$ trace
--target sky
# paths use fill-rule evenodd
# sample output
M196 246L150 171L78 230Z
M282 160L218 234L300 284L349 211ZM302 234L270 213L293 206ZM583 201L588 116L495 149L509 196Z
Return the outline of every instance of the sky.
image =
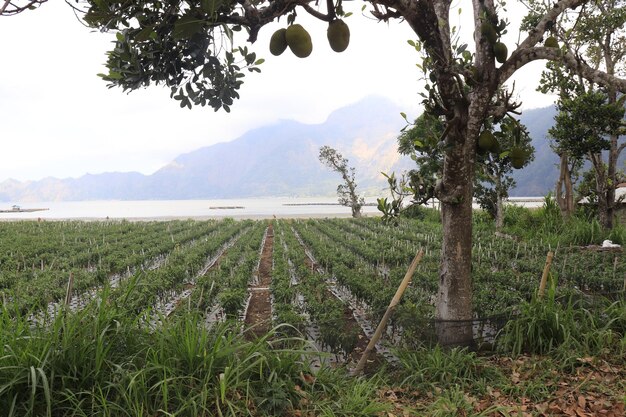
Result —
M113 35L94 31L82 25L65 2L58 0L45 3L39 9L10 17L0 17L0 138L3 147L0 153L0 179L35 180L50 176L62 178L116 171L136 171L149 175L183 153L220 142L233 140L249 130L285 119L291 119L306 123L322 123L332 111L371 95L386 97L398 104L411 119L420 114L421 75L415 64L422 58L406 41L417 37L404 22L378 22L361 13L362 2L343 3L355 13L346 20L351 32L350 47L343 53L333 53L326 40L326 24L311 18L301 11L297 21L309 31L313 40L313 53L308 58L300 59L287 52L276 58L268 52L269 39L275 30L286 26L285 18L263 28L256 43L248 47L266 61L260 66L262 73L248 74L230 113L209 108L181 109L165 87L154 86L127 94L116 88L111 89L95 74L105 72L106 51L110 49ZM516 77L516 91L525 108L543 107L552 103L552 99L534 91L543 63L534 63ZM470 28L471 1L461 0L454 6L468 9L460 14L458 23L462 29ZM510 46L517 40L516 22L524 13L512 0Z

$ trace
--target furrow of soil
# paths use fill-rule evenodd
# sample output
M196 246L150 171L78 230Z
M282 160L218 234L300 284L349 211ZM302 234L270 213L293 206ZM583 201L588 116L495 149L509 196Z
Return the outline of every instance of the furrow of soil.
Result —
M328 297L333 297L338 299L344 303L343 318L344 318L342 331L347 334L357 333L357 342L353 351L349 353L345 359L348 364L356 364L367 347L369 342L369 338L366 334L361 323L356 319L355 314L356 313L348 303L340 297L329 287L326 291ZM296 236L304 249L306 254L305 263L308 268L322 274L324 273L323 269L320 267L312 253L305 243L296 231ZM364 370L367 373L374 371L380 367L383 361L383 357L379 354L377 345L377 350L371 353Z
M272 314L272 309L270 295L270 288L272 277L272 269L273 263L272 259L273 249L273 229L271 223L267 230L258 270L258 280L249 287L251 295L244 322L245 327L247 329L247 337L252 338L257 338L262 336L268 332L271 326Z

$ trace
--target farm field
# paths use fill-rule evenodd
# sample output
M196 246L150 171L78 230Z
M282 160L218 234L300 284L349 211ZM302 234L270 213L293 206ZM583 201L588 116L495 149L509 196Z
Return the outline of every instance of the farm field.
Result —
M167 222L8 222L0 224L0 291L3 305L0 321L0 416L63 415L142 416L284 415L288 416L343 415L401 416L410 415L623 415L626 398L626 306L624 299L626 264L622 250L591 250L588 246L602 236L566 235L520 208L505 237L495 235L490 223L476 216L473 256L475 346L471 350L436 346L435 302L442 231L434 213L425 212L421 220L402 219L393 227L376 218L340 219L171 221ZM359 359L412 260L420 248L425 254L381 341L366 367L366 377L355 378L346 373ZM554 252L547 294L541 301L535 296L548 251ZM536 229L535 236L523 223Z

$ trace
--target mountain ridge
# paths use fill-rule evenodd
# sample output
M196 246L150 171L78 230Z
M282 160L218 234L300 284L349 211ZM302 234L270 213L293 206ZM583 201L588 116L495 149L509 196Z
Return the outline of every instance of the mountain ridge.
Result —
M292 120L282 120L250 130L231 142L221 142L181 154L150 175L133 172L109 172L62 179L50 177L35 181L19 181L8 179L0 183L0 201L15 202L105 200L153 200L231 198L284 196L332 196L340 182L339 176L318 162L318 149L324 145L331 146L343 154L355 168L359 192L372 196L382 195L387 183L381 172L400 172L413 167L413 161L398 154L396 139L405 123L400 116L401 109L389 100L379 97L371 96L332 112L323 123L307 124ZM518 185L511 193L512 196L542 196L552 189L558 173L557 168L558 158L551 150L546 136L556 111L554 106L524 111L520 119L527 126L536 149L535 160L525 169L513 173Z

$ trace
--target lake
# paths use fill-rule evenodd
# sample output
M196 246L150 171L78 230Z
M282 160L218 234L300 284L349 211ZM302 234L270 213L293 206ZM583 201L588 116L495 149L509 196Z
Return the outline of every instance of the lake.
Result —
M348 217L352 214L348 207L340 206L335 197L313 197L303 198L276 197L268 198L217 199L203 200L154 200L132 201L85 201L43 202L23 204L16 202L0 203L0 209L9 210L15 203L23 209L40 208L49 209L44 211L0 213L0 220L39 219L82 219L89 220L126 218L130 220L151 219L159 219L196 218L203 219L229 217L240 218L305 217ZM518 199L517 204L534 207L541 205L542 199L526 198L521 203ZM381 214L373 204L363 208L364 215L374 216ZM376 204L376 198L367 198L365 203Z

